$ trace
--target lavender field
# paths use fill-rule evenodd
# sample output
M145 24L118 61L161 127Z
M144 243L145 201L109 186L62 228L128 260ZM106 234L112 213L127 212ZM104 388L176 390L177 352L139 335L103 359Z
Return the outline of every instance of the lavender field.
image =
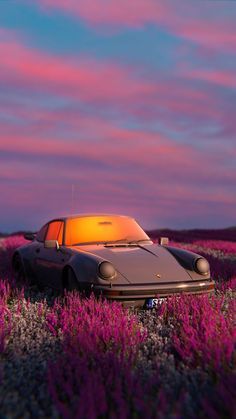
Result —
M50 289L40 290L27 284L17 284L10 268L11 257L16 247L24 243L23 237L19 235L0 239L0 418L123 418L235 418L236 383L235 354L236 330L235 325L236 299L236 242L223 240L186 240L171 243L175 246L184 247L203 255L209 260L213 277L218 284L213 296L193 296L183 295L170 298L153 310L134 311L122 308L118 303L109 303L92 298L83 301L77 293L69 293L63 297L55 297Z

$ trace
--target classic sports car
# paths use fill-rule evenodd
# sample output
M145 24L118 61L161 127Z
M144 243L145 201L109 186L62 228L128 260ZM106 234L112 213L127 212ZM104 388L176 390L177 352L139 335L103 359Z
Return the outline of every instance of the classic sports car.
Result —
M38 233L25 235L26 239L32 242L17 249L13 256L13 268L19 277L26 276L42 286L47 286L59 291L76 289L88 295L93 291L97 295L101 294L109 299L118 300L128 305L139 307L152 304L155 298L159 298L182 292L189 293L206 293L214 291L214 282L210 276L210 270L208 261L199 255L182 249L168 246L168 239L162 237L159 244L154 243L132 217L117 215L97 214L93 215L76 215L54 219L45 224Z

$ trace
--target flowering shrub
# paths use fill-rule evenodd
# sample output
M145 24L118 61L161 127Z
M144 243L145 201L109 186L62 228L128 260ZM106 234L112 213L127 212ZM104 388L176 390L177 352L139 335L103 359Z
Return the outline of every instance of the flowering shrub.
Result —
M210 419L221 418L234 418L236 414L235 402L236 398L236 374L234 370L234 372L222 373L220 377L214 387L214 391L210 388L207 389L205 397L204 396L201 402L201 405L206 417Z
M64 338L64 347L67 351L71 351L81 356L87 356L90 354L98 353L115 352L117 357L124 359L125 355L129 357L129 361L136 356L139 345L141 344L145 337L145 331L141 330L137 323L135 314L128 314L126 310L119 304L115 302L110 303L106 300L98 300L93 296L89 299L82 299L78 293L68 293L63 300L57 300L54 305L51 311L47 316L47 324L53 334L62 334Z
M98 300L93 296L89 299L82 300L77 293L68 293L63 302L58 300L47 317L48 326L52 333L62 335L63 341L63 356L58 359L56 363L52 364L49 369L49 389L59 411L66 417L72 417L95 418L106 413L114 417L129 417L129 398L139 399L142 393L141 385L134 376L131 370L138 353L139 348L145 337L145 331L141 330L137 322L136 316L129 314L118 303Z
M94 354L93 360L90 360L86 357L81 357L76 354L66 353L59 359L57 364L52 364L49 370L49 389L59 411L64 418L69 418L80 417L86 419L102 417L126 418L130 417L130 412L136 410L135 404L142 400L142 389L141 384L135 375L131 371L128 365L117 358L116 355L110 352L109 354Z
M3 248L5 249L7 258L6 262L5 262L9 268L9 264L7 262L11 260L12 257L15 250L19 247L27 243L28 243L22 235L17 235L19 236L10 236L4 239L3 242Z
M17 235L19 236L11 236L1 240L0 263L0 274L2 278L7 278L9 282L11 282L12 287L15 287L15 282L11 266L12 258L15 251L18 247L22 245L27 243L27 242L22 235Z
M199 250L218 251L225 255L235 255L236 257L236 242L232 242L220 240L198 240L191 243L185 243L184 246L183 245L183 243L176 242L172 241L170 244L176 247L183 247L194 252L198 252Z
M236 255L236 242L232 242L219 240L198 240L200 241L195 241L193 245L204 249L208 249L220 251L226 255Z
M93 360L86 357L81 357L76 354L66 352L59 358L57 362L50 365L48 374L49 390L56 405L62 417L68 419L77 417L85 419L110 418L118 418L127 419L132 417L137 418L149 417L160 419L171 413L171 418L179 418L178 411L181 411L181 400L172 396L171 400L167 390L162 388L161 382L158 376L158 371L150 377L143 379L140 371L131 368L130 364L117 358L116 354L111 352L103 354L94 354Z
M227 281L222 281L217 283L216 289L222 292L224 292L228 290L236 291L236 277L233 277Z
M200 417L219 418L224 417L230 419L234 417L235 383L235 362L234 353L235 331L234 327L236 268L235 257L230 243L216 243L208 240L209 249L202 241L184 245L188 249L203 255L209 260L213 276L217 281L217 290L214 296L176 296L169 299L156 310L142 311L137 314L122 308L118 303L110 303L106 300L82 299L75 293L68 293L65 297L56 300L49 290L42 291L33 286L18 290L11 273L10 262L15 249L26 242L21 235L0 240L0 299L0 360L4 370L0 383L0 403L2 417L13 417L16 410L20 417L85 418L168 418L175 419L184 417L192 419ZM181 243L173 244L183 248Z
M11 330L11 314L7 306L7 299L9 295L9 287L4 281L0 280L0 354L4 351L5 347L5 343L6 337L10 334Z
M231 279L236 276L236 260L221 259L208 254L201 251L202 252L198 252L209 261L211 269L211 274L214 279L218 281L223 281L221 280L227 281Z
M199 295L201 296L185 295L169 297L159 308L159 312L163 317L163 321L171 323L173 329L171 339L173 347L181 359L183 361L193 367L200 366L207 369L208 368L217 372L222 368L227 368L233 360L234 348L236 337L235 319L236 303L233 299L226 303L224 295L217 296Z
M7 325L7 317L9 317L9 310L8 310L6 302L7 302L8 288L4 282L0 280L0 353L4 351L5 340L6 336L10 333L10 319L8 318L9 323Z
M197 253L206 258L210 264L211 270L211 276L217 281L224 282L229 280L236 276L236 254L234 258L222 258L209 252L213 250L208 248L208 253L206 248L201 248L193 244L183 244L175 242L172 242L171 245L176 247L183 248L190 251ZM226 251L225 251L226 254L231 253ZM225 245L225 249L227 249L227 245Z

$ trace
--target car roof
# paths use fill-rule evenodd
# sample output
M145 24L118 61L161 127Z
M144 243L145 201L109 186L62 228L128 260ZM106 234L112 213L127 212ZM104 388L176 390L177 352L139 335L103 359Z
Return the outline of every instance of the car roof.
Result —
M95 217L99 216L110 217L122 217L127 218L134 219L133 217L125 215L114 214L100 213L86 213L82 214L75 214L64 216L55 217L47 222L57 221L62 220L60 221L65 221L68 219L78 218L89 217Z

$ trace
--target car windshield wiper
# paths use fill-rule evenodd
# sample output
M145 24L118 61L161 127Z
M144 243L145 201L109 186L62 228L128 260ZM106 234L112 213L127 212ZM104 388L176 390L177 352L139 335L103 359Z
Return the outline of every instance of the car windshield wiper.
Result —
M128 237L127 237L113 241L105 242L104 245L107 246L119 243L124 243L126 245L138 244L138 243L146 241L152 241L149 239L143 239L127 241Z
M104 245L111 244L121 243L123 242L128 243L126 242L128 238L129 237L127 237L120 239L116 240L112 240L110 241L104 242Z
M84 242L74 243L70 246L77 246L90 245L94 244L95 245L100 244L104 244L104 242L98 241L92 241L88 242Z
M99 244L106 245L120 243L124 243L128 244L128 242L126 240L129 238L127 237L125 238L124 238L112 241L95 241L85 242L73 243L72 247L73 246L85 245L96 244L94 245Z
M135 244L146 241L151 241L151 239L142 239L138 240L133 240L128 242L128 244Z
M126 245L130 245L139 243L145 241L151 241L151 239L144 239L127 241L128 239L128 237L126 237L124 238L112 241L105 241L107 242L101 241L95 241L85 242L73 243L72 246L86 245L90 245L92 244L96 245L101 244L105 246L114 245L114 244L123 243Z

